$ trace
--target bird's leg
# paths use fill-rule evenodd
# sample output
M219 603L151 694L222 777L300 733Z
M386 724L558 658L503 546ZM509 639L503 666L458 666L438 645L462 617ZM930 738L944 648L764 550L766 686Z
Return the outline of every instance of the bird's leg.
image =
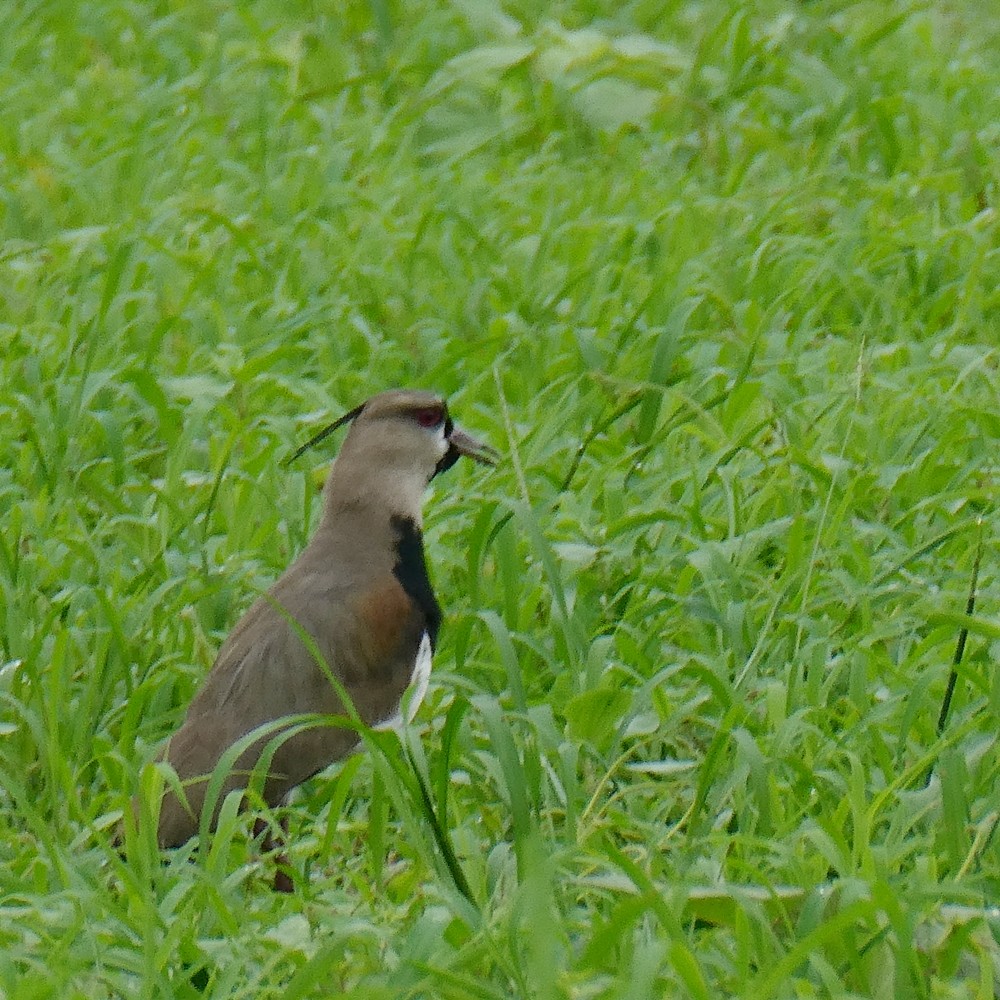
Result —
M273 883L274 892L290 893L294 891L294 884L290 871L290 861L284 849L288 833L288 820L286 815L280 819L281 834L277 836L272 835L273 828L264 818L257 818L254 823L254 838L260 837L263 833L260 848L262 853L267 854L276 850L280 852L276 854L274 860L276 868Z

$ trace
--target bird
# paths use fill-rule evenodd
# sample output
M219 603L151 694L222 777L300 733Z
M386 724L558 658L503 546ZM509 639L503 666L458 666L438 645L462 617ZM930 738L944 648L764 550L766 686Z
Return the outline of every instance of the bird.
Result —
M280 720L308 713L342 717L349 714L340 694L346 694L361 722L370 727L390 727L412 719L426 690L443 615L429 578L422 533L422 502L429 482L464 456L482 465L495 465L500 454L454 424L443 396L425 390L395 389L379 393L330 424L292 455L290 461L343 425L351 425L323 487L321 519L307 546L270 588L252 604L225 639L215 661L192 700L181 725L165 742L158 758L176 771L183 794L169 782L159 812L157 838L160 848L180 847L198 832L210 777L225 754L242 740L247 744L228 770L214 803L210 826L214 829L224 797L233 790L245 791L256 766L276 735L284 739L267 762L261 796L271 808L281 803L296 786L360 748L356 727L329 725L298 727Z

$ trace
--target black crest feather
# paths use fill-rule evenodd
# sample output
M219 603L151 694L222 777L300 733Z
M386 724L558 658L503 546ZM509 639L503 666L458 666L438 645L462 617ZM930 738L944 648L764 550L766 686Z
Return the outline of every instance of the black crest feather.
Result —
M306 451L322 441L338 428L354 420L362 411L366 404L362 403L324 428L301 446L289 457L282 462L282 466L288 466Z

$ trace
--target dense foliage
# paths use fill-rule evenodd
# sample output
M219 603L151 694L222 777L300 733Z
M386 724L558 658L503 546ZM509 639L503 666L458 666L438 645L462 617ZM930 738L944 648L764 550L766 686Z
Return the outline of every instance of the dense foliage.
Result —
M1000 982L1000 890L996 531L1000 294L997 205L1000 132L1000 13L979 3L628 2L215 0L7 1L0 44L0 622L0 993L9 997L446 998L989 997ZM428 548L446 619L429 696L411 733L412 765L387 740L308 786L288 812L299 892L278 896L234 801L211 845L158 858L146 820L123 862L110 841L132 793L164 780L149 764L238 615L301 548L318 516L316 487L335 445L289 469L279 461L329 418L393 384L445 391L457 418L505 453L497 471L459 467L435 483L427 505ZM424 777L475 902L461 897L436 845L414 775ZM961 627L970 630L948 719L936 726ZM980 546L977 610L964 613Z

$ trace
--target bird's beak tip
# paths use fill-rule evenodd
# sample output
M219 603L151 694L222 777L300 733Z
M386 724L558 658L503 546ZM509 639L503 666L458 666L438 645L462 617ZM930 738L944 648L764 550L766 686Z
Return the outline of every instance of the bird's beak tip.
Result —
M501 454L491 446L468 434L460 429L455 428L449 437L449 442L459 454L470 458L481 465L496 466Z

